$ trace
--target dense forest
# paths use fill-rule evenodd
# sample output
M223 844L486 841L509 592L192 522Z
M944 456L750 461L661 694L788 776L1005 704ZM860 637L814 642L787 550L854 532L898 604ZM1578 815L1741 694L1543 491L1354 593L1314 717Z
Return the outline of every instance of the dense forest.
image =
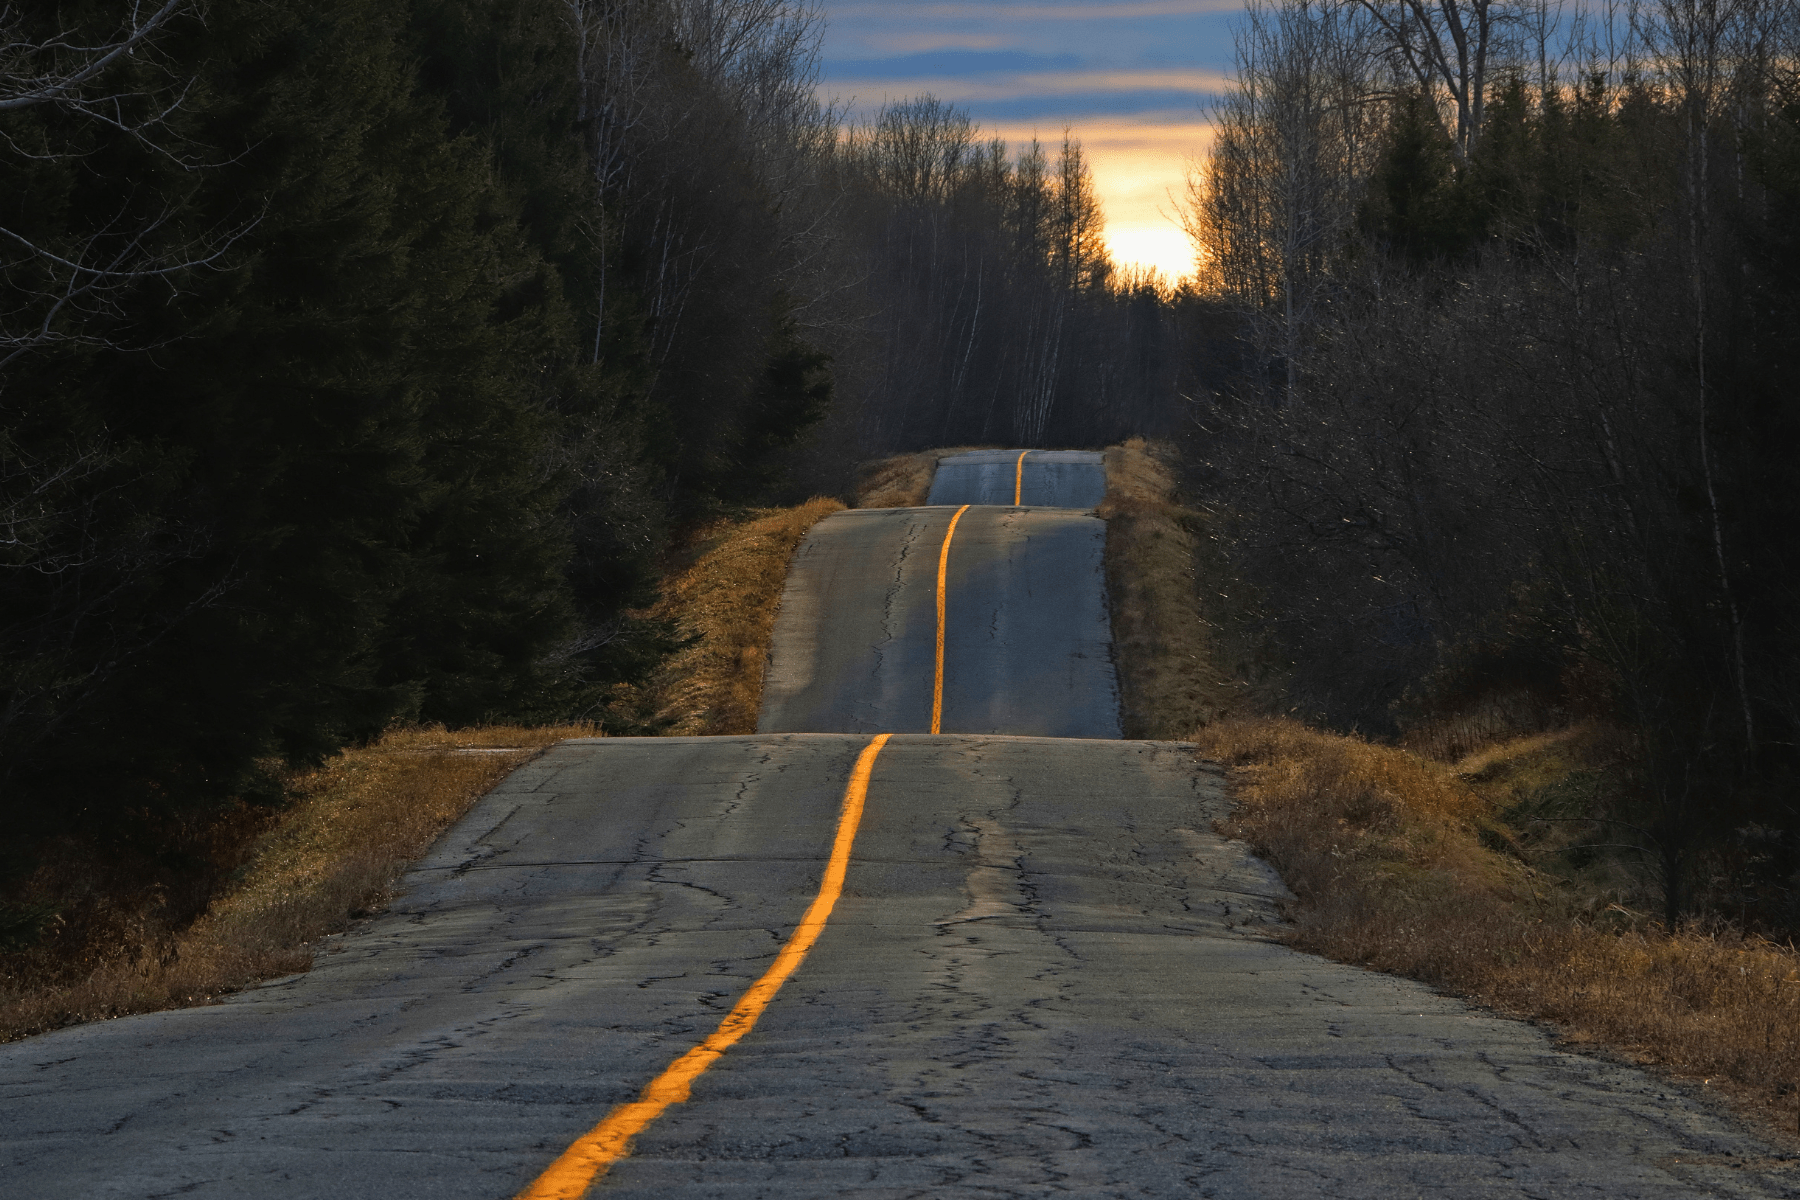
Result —
M1200 477L1236 569L1254 593L1256 633L1298 711L1331 726L1390 736L1458 715L1470 738L1600 717L1629 733L1629 786L1600 809L1593 840L1644 851L1671 919L1697 906L1791 931L1799 922L1800 556L1795 555L1796 453L1800 441L1800 22L1789 0L1664 0L1562 8L1543 0L1256 1L1239 27L1237 84L1217 107L1218 137L1191 182L1186 221L1201 253L1201 287L1239 318L1247 369L1201 403Z
M1100 243L1101 217L1079 143L1008 148L928 96L852 125L816 95L817 14L785 0L165 0L61 0L0 10L0 712L0 816L8 833L0 883L24 877L46 844L186 845L221 806L281 800L280 774L400 724L594 719L616 733L653 730L618 694L672 650L671 631L644 616L672 538L717 514L853 488L857 461L949 442L1092 443L1175 423L1171 310L1156 280L1116 277Z

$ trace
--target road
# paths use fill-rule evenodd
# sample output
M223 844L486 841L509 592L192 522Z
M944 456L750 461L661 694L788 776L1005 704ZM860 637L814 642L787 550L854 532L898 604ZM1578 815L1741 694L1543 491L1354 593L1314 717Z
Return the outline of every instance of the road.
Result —
M930 732L933 710L937 580L944 577L944 658L940 731L1117 739L1121 726L1104 584L1104 522L1087 513L1043 508L943 507L841 511L819 522L797 550L781 600L766 678L758 732ZM946 555L943 548L953 520L956 528Z
M1091 510L1102 501L1106 486L1101 452L1010 449L972 452L940 459L927 500L928 505L1021 505Z
M781 720L843 722L834 729L721 737L565 741L510 775L409 872L390 911L330 943L312 971L200 1008L78 1027L0 1047L0 1195L24 1197L493 1198L551 1194L821 1200L827 1197L1656 1197L1800 1195L1793 1161L1777 1159L1707 1100L1632 1069L1557 1051L1540 1028L1479 1013L1420 985L1292 952L1270 938L1283 888L1243 847L1212 832L1228 805L1220 777L1185 744L1010 735L958 726L1040 721L1060 703L1104 715L1110 672L1088 676L1095 698L1064 679L1099 660L1071 656L1095 637L1098 544L1084 512L958 506L832 516L793 569L818 634L811 667L796 666L785 608L769 687ZM1042 704L994 708L994 694L1042 692ZM1031 624L1040 599L1071 627ZM849 686L861 661L871 700ZM892 725L858 733L873 713Z
M597 1193L647 1197L1430 1196L1669 1197L1788 1194L1727 1156L1754 1152L1724 1119L1637 1072L1554 1051L1535 1027L1477 1014L1418 985L1292 953L1264 938L1281 886L1242 849L1209 831L1226 806L1218 779L1183 744L972 737L896 737L876 761L845 894L816 948L747 1038L722 1057L606 1177ZM412 874L394 911L338 944L313 971L214 1007L132 1018L35 1039L0 1051L8 1196L506 1197L528 1183L566 1144L710 1030L776 952L818 884L846 775L868 739L850 734L566 742L508 779Z

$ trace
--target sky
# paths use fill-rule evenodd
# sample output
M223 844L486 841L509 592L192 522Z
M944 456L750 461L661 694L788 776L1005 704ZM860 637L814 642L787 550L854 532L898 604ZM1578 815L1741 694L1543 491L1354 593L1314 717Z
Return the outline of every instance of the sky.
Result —
M1221 88L1231 64L1230 29L1243 0L983 0L958 4L922 0L822 0L825 17L821 91L865 116L886 101L930 93L967 111L987 134L1016 143L1036 136L1054 147L1067 125L1088 155L1105 213L1107 240L1115 264L1156 266L1172 279L1192 273L1192 249L1173 219L1174 201L1183 191L1187 161L1205 148L1207 130L1201 105Z

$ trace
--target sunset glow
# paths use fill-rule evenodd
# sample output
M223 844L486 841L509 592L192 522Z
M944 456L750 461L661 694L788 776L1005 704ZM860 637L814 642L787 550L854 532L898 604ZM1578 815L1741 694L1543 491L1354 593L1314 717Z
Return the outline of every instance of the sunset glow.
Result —
M1204 105L1224 86L1230 61L1230 24L1242 0L1120 0L1116 3L852 3L825 3L827 23L821 92L848 106L853 116L868 116L887 102L928 93L967 110L987 135L1004 137L1015 146L1036 137L1049 145L1059 141L1065 127L1083 144L1105 212L1108 249L1119 267L1154 266L1172 281L1192 272L1193 251L1175 219L1189 164L1207 145Z

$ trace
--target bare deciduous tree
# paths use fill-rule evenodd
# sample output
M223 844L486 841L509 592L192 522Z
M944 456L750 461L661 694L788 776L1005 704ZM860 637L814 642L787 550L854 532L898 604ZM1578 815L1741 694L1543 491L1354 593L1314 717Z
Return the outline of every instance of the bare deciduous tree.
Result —
M156 54L156 36L196 9L193 0L167 0L156 8L133 0L112 36L94 44L66 28L44 28L12 5L0 10L0 140L23 161L51 162L78 158L93 149L43 125L21 125L37 107L56 109L78 127L96 127L101 134L124 138L190 173L206 169L207 154L173 131L172 121L181 110L191 84L183 74ZM174 290L184 275L215 265L255 222L253 218L228 227L194 232L181 229L182 196L145 196L135 191L116 197L109 217L53 240L9 225L0 228L0 369L28 351L63 342L112 345L120 334L94 332L102 323L121 314L120 299L133 289L153 282ZM116 87L111 79L129 63L148 73Z
M1683 167L1686 249L1696 403L1696 454L1703 484L1717 584L1730 628L1739 706L1747 749L1753 751L1758 737L1744 652L1743 615L1731 568L1712 440L1718 416L1709 376L1711 295L1717 287L1714 202L1715 174L1720 139L1738 160L1734 165L1741 177L1743 166L1736 142L1749 130L1768 85L1761 75L1779 28L1782 5L1761 0L1664 0L1640 14L1643 38L1669 98L1680 117L1684 146Z
M84 44L66 29L34 35L28 30L22 13L11 4L0 10L0 113L52 103L120 128L142 127L127 114L124 95L92 95L83 87L122 59L144 48L146 40L192 4L193 0L169 0L149 12L143 3L130 3L122 28L112 39L97 45Z
M1800 20L1792 0L1665 0L1564 13L1550 0L1355 0L1358 22L1332 27L1307 0L1285 0L1276 10L1251 10L1241 27L1239 80L1220 108L1217 140L1194 180L1187 216L1212 291L1250 316L1251 338L1271 361L1286 357L1285 405L1260 404L1261 380L1204 407L1221 444L1212 462L1240 567L1266 597L1300 704L1339 723L1392 728L1476 649L1538 676L1543 693L1562 696L1559 671L1594 671L1607 713L1633 732L1632 822L1670 922L1698 903L1696 864L1793 764L1794 618L1772 595L1794 595L1792 557L1769 539L1787 525L1762 439L1791 427L1775 412L1796 333L1790 252L1800 131L1782 93ZM1320 159L1332 96L1364 98L1363 158ZM1338 88L1332 65L1352 46L1369 62L1356 89ZM1800 837L1791 808L1763 805L1757 815ZM1307 255L1331 228L1348 253ZM1416 96L1439 129L1421 140ZM1403 244L1392 229L1430 231ZM1365 196L1364 224L1348 220Z
M1468 162L1479 142L1490 88L1505 27L1524 15L1505 0L1355 0L1384 34L1385 48L1400 75L1432 99L1444 98L1452 116L1445 124L1460 162Z
M1379 73L1370 28L1355 8L1329 3L1261 3L1252 3L1236 33L1237 83L1215 110L1215 135L1207 159L1191 171L1183 219L1209 285L1252 318L1259 342L1284 367L1286 391L1294 389L1316 308L1334 284L1333 259L1341 255L1377 148Z

